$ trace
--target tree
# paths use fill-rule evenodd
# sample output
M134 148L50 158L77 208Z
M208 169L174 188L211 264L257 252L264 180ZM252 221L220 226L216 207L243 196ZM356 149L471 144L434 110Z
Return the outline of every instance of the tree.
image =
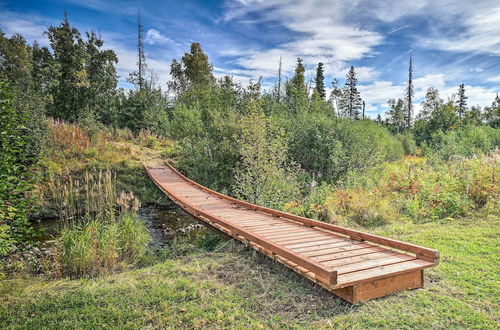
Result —
M288 85L290 95L291 94L295 93L306 94L305 73L305 68L303 64L302 63L302 59L298 58L297 61L297 65L295 69L295 73Z
M96 119L108 125L114 123L114 114L116 111L116 89L118 80L115 65L119 60L113 50L106 49L102 49L104 42L101 37L94 32L86 33L87 39L85 43L85 57L84 68L88 82L85 91L85 102L91 114L96 116Z
M400 98L396 100L392 99L388 100L389 109L387 112L387 122L391 125L395 127L397 132L401 132L404 130L406 123L405 121L406 115L405 103L403 99Z
M479 126L477 125L482 125L482 118L481 107L479 106L471 106L470 110L466 112L462 122L466 125L474 125Z
M12 87L24 88L28 88L31 82L32 58L31 50L23 36L19 34L14 34L9 38L5 37L5 35L0 29L0 71L4 76L11 83Z
M195 88L204 87L212 85L215 81L215 79L212 74L213 68L209 62L208 57L204 52L201 47L200 43L192 43L190 53L185 53L182 58L182 62L184 66L184 73L188 82L190 83L191 87Z
M57 65L56 79L58 83L54 85L51 91L53 102L49 110L49 114L54 117L73 122L81 118L85 110L84 103L82 99L83 91L88 85L87 75L84 69L85 55L85 46L80 33L77 29L71 26L65 13L64 21L58 26L51 26L45 33L49 40L53 53L54 59Z
M271 121L266 118L263 111L258 107L257 103L253 102L247 115L241 118L239 125L240 131L238 144L240 148L240 163L236 172L234 191L237 196L253 203L265 206L278 207L298 196L299 191L294 169L287 164L287 152L285 136L282 130L276 128Z
M296 114L306 107L307 101L307 88L305 82L305 68L302 63L302 59L298 58L294 76L286 83L286 102L289 106L290 110Z
M362 102L359 91L357 89L357 79L355 74L355 70L352 65L346 76L346 82L343 90L342 97L341 107L342 115L354 119L360 119L362 107Z
M147 70L147 66L144 52L143 37L143 27L141 21L140 11L138 11L137 18L137 70L129 74L128 81L138 87L139 91L142 91L145 87L145 77Z
M32 78L32 83L34 90L45 98L49 98L50 91L52 90L57 82L55 79L56 71L54 59L52 55L47 47L40 47L36 41L34 41L32 49L32 70L31 74Z
M339 103L339 101L342 96L342 90L343 89L339 88L339 83L337 79L334 79L332 83L332 90L330 94L329 101L332 105L334 109L334 113L336 112L337 115L340 116Z
M458 98L456 101L456 107L460 120L464 120L467 110L467 97L465 94L465 87L463 83L458 87Z
M279 66L278 71L277 83L276 88L276 96L277 102L280 102L281 98L281 93L282 93L281 89L282 83L282 56L280 56Z
M405 117L406 124L406 128L410 130L413 116L413 98L414 94L413 81L413 67L412 56L410 55L409 63L408 80L407 86L406 89L406 105L407 107Z
M180 62L175 59L174 58L171 64L170 69L171 80L167 84L169 90L178 96L187 90L188 84L184 71Z
M443 106L444 102L440 97L439 95L439 91L435 88L433 87L429 87L426 93L425 99L424 100L421 104L422 108L419 114L419 118L424 118L432 116L435 112L437 112L439 108Z
M492 127L496 128L500 128L500 98L498 94L497 94L495 98L495 99L490 107L485 107L483 116L486 123Z
M317 67L315 81L315 88L314 92L319 95L319 97L323 100L325 100L326 94L324 82L324 74L323 63L319 62Z
M427 91L426 96L421 106L422 109L416 122L414 130L417 143L420 144L425 141L430 141L434 133L440 131L445 132L448 130L457 128L460 124L460 120L456 112L454 104L451 101L445 104L443 100L439 96L439 91L431 86Z

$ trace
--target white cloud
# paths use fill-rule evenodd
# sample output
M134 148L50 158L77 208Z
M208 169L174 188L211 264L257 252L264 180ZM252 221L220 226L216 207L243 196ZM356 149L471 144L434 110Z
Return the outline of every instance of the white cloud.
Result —
M48 38L43 34L51 24L47 19L33 15L28 15L6 11L5 11L0 8L0 27L8 36L17 33L22 34L26 40L30 43L38 41L40 45L47 46L48 44Z
M460 52L485 53L500 55L500 41L498 37L500 34L500 2L496 0L484 0L482 1L459 2L455 1L438 1L435 6L429 7L429 14L436 18L435 34L422 38L418 42L423 46L447 51ZM444 17L448 17L440 24L439 18ZM450 35L449 31L454 31Z
M500 75L496 76L493 77L488 79L487 81L490 82L500 82Z
M165 45L172 44L176 43L173 40L162 34L157 30L155 29L149 29L146 34L146 36L145 40L148 44L153 45Z
M261 76L267 78L276 76L280 55L283 59L282 68L285 75L293 73L297 57L301 57L307 69L311 69L319 62L324 62L327 75L337 74L345 70L347 61L359 59L370 54L375 46L383 42L383 38L379 33L365 29L353 23L347 23L344 19L344 13L348 11L350 6L349 2L328 2L317 0L296 0L285 2L277 0L267 1L244 1L232 2L227 5L227 10L223 18L224 21L234 21L243 20L250 14L259 14L260 19L251 21L255 24L271 23L293 33L295 37L291 40L282 43L273 48L261 51L249 50L247 54L244 54L234 62L255 77ZM374 74L363 68L359 75L365 74L364 79Z

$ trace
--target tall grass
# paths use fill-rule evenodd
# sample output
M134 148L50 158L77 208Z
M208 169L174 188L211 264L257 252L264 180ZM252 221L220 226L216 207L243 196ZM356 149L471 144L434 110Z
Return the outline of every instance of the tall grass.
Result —
M56 208L56 212L63 222L72 222L82 218L90 218L97 215L107 217L113 220L116 214L117 202L116 184L115 186L116 175L108 169L94 174L90 172L85 172L82 179L75 178L74 176L61 174L56 176L52 176L46 181L45 189L40 192L44 194L41 199L49 200L49 204Z
M62 274L73 277L91 277L103 274L108 274L124 268L128 264L133 264L141 260L145 254L150 237L144 224L135 213L125 213L116 221L108 221L99 218L84 222L74 224L63 229L60 239L61 245Z
M144 256L150 237L145 225L142 220L138 218L137 212L140 207L140 202L132 192L116 193L115 175L111 170L94 173L86 172L81 181L71 176L61 176L51 179L48 184L48 190L53 204L58 205L60 217L64 226L60 238L60 247L62 274L73 277L90 277L102 274L107 274L123 268L128 264L136 263Z

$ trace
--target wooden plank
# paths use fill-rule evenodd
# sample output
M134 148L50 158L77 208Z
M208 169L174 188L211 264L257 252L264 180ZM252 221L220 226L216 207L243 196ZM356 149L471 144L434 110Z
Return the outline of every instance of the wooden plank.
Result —
M323 239L311 242L303 243L287 244L283 246L285 246L292 249L295 248L299 248L313 246L330 243L336 242L334 237L331 238Z
M334 270L337 270L338 274L345 274L357 271L369 269L382 266L389 265L411 260L415 260L416 258L415 256L400 254L395 254L391 256L386 256L369 260L349 264L341 266L335 266ZM375 254L369 254L366 256L372 256Z
M266 228L258 228L252 229L252 233L253 232L264 235L264 234L274 232L283 232L283 230L292 230L299 227L297 225L289 224L280 224L279 226L275 225L271 226L269 226Z
M354 244L352 240L350 240L342 238L336 238L334 242L325 244L323 244L312 246L300 248L293 248L292 250L301 254L307 252L316 251L346 245L352 245Z
M371 253L386 251L391 251L384 247L373 246L373 247L364 248L360 249L354 249L346 251L339 252L327 255L316 257L311 257L310 259L314 260L321 263L326 266L330 267L330 266L335 264L334 260L345 258L357 256L364 255Z
M368 247L372 247L374 245L353 241L355 242L344 242L344 244L340 245L340 244L334 247L320 250L316 250L307 252L299 252L303 255L309 257L313 257L327 255L334 253L351 250L356 249L360 249Z
M355 303L366 300L382 297L395 292L403 290L414 289L423 287L423 271L421 270L414 271L398 275L391 276L380 279L357 284L356 287L356 299Z
M403 262L391 265L383 266L340 275L338 275L338 285L351 285L365 281L370 280L374 280L390 276L401 274L434 266L432 262L425 261L425 260L416 259L409 261Z
M288 231L284 233L283 232L271 233L264 235L262 235L270 239L285 237L292 237L296 235L300 235L304 233L309 233L307 232L315 231L308 228L302 226L298 226L292 231Z
M273 239L272 240L281 244L285 246L289 245L287 244L302 243L315 242L323 240L329 240L332 238L331 237L317 233L310 233L305 236L286 238L282 238L281 240Z

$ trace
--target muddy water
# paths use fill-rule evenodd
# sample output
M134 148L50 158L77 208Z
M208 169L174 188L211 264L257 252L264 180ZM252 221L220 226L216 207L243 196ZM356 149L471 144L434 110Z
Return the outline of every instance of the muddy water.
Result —
M170 243L176 238L185 238L185 237L194 239L204 235L207 230L202 224L175 204L171 203L172 204L153 207L140 208L139 216L144 220L153 239L161 243Z
M193 217L172 202L167 205L160 205L143 207L139 211L139 217L145 222L149 232L153 239L160 244L168 244L177 238L184 238L195 239L206 234L208 229ZM59 219L45 219L33 223L34 228L40 233L38 241L48 241L57 237L62 227Z

